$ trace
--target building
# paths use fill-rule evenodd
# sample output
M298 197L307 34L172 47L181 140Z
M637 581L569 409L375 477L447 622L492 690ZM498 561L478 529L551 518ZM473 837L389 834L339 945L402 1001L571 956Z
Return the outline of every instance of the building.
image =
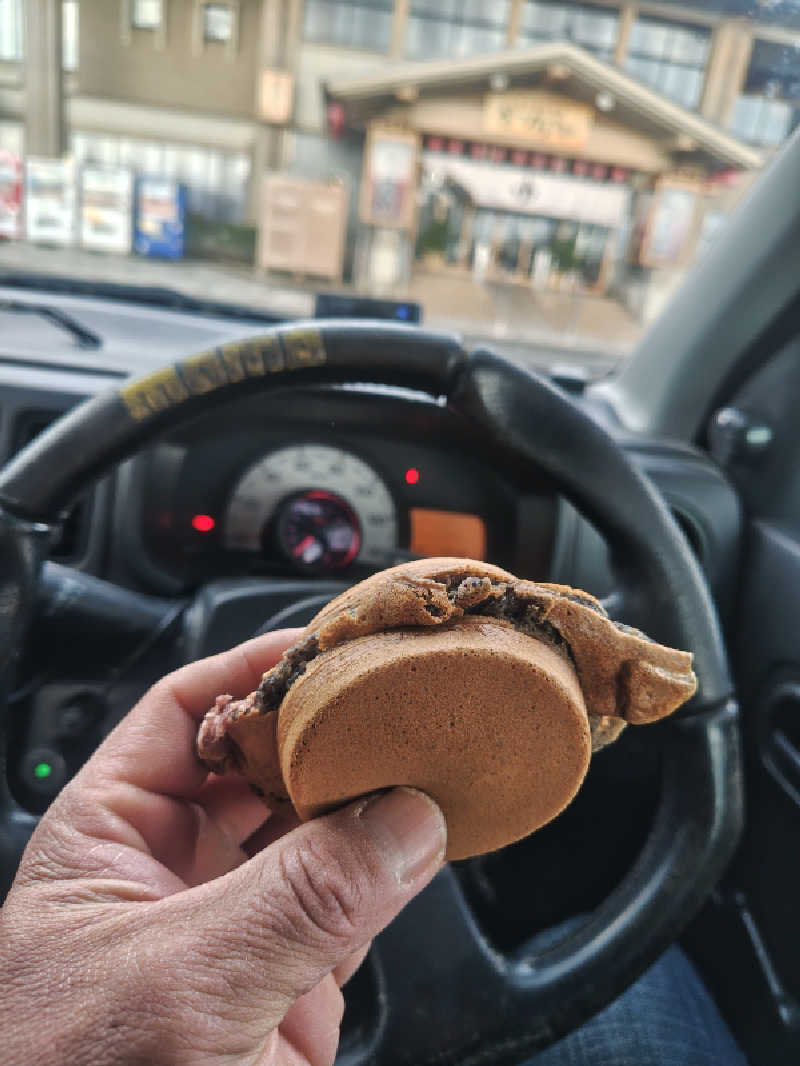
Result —
M412 260L432 269L468 272L477 278L536 286L573 285L602 294L614 286L635 302L636 278L645 270L649 279L670 277L687 265L698 243L729 209L733 191L762 164L759 152L583 49L570 44L550 43L491 55L395 65L379 73L328 83L328 106L352 132L364 132L363 175L360 187L357 274L390 290L406 279Z
M642 271L675 271L720 222L739 174L755 171L800 120L800 17L765 5L758 21L746 17L743 0L715 0L701 9L665 2L529 0L228 0L0 0L0 149L51 154L70 149L77 159L185 180L193 215L215 225L214 252L229 241L231 254L253 255L245 233L262 228L261 256L268 266L290 238L286 220L317 196L317 220L346 209L347 239L342 242L344 275L393 282L407 275L415 261L515 280L553 270L603 291L619 282L622 264L628 264L626 290L632 292ZM270 213L262 195L265 171L317 182L312 186L280 187L282 210ZM563 217L570 181L573 195L589 186L605 207L597 217ZM372 209L399 194L398 175L409 186L392 222ZM488 165L507 196L504 204L486 202ZM332 205L324 200L325 186L345 190ZM572 128L565 135L541 130L561 122Z

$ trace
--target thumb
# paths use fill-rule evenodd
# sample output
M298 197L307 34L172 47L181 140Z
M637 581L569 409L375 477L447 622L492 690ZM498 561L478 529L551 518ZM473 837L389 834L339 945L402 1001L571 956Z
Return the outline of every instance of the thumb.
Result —
M384 928L406 903L426 885L442 865L446 841L445 821L437 805L423 793L405 787L361 800L345 809L300 826L224 877L161 901L171 910L175 927L192 937L182 961L170 953L190 991L195 981L203 999L202 1009L214 1011L228 1017L234 1000L237 1018L248 1014L258 1031L252 1037L264 1036L279 1023L289 1006Z

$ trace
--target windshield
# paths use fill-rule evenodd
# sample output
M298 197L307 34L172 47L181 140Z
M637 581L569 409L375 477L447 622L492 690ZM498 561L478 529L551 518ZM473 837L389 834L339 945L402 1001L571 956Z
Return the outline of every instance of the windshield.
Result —
M716 238L743 196L800 117L800 8L782 0L708 0L698 3L531 0L229 0L0 0L0 271L158 286L294 317L317 313L381 315L459 331L534 365L570 364L593 377L622 362L696 260Z

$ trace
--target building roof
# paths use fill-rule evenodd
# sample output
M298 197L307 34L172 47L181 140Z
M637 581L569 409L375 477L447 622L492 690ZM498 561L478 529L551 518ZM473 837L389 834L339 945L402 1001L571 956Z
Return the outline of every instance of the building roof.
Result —
M760 168L764 162L762 154L707 120L673 102L617 68L599 60L581 48L568 43L555 42L480 56L423 62L405 62L385 66L378 73L329 83L326 88L330 96L346 104L352 113L368 117L381 105L395 104L410 93L429 95L450 91L474 91L477 86L488 87L492 76L505 75L509 88L520 88L545 82L554 70L559 70L558 91L593 104L599 91L610 94L614 102L612 117L660 140L672 139L676 151L707 156L714 164L748 170Z

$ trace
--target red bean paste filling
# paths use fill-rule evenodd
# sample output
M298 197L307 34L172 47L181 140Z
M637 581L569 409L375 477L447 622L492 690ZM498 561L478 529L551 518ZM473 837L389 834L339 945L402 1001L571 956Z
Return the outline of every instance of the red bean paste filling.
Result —
M537 604L535 595L519 596L512 585L483 576L462 577L456 573L445 580L448 598L467 615L478 615L507 621L518 630L546 643L574 665L572 651L568 643L555 627L542 617L546 606L545 601ZM266 714L278 708L294 681L305 672L308 665L319 653L318 636L313 632L290 648L280 662L262 681L255 694L253 704L261 714ZM607 617L605 610L592 599L577 592L560 593L567 599ZM433 618L441 617L444 612L439 606L431 602L424 607ZM644 636L636 631L615 622L618 628Z

